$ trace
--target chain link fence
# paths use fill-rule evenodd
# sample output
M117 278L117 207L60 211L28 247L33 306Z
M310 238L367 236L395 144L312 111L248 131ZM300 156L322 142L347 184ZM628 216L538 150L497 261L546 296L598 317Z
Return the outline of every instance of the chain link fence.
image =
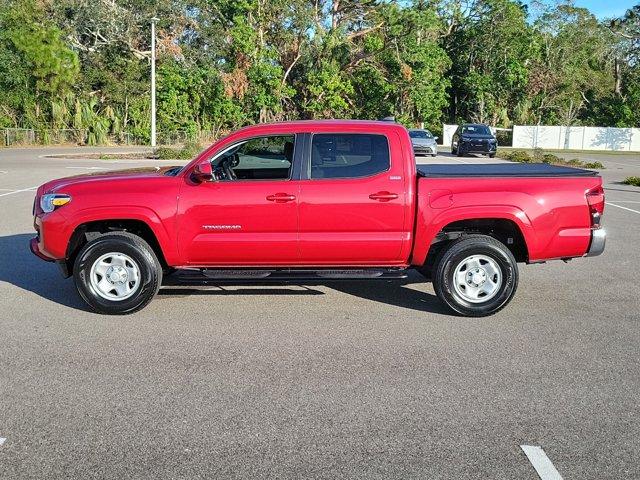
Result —
M0 133L0 146L12 147L36 145L86 145L89 131L85 129L40 129L18 128L1 128ZM157 132L157 145L183 145L189 143L193 143L205 145L213 142L218 137L212 132L196 132L179 130L171 132ZM125 132L107 136L107 145L149 145L148 138Z
M40 129L18 128L4 128L0 130L1 137L0 144L7 147L16 146L43 145L82 145L86 144L88 134L88 130L82 129ZM118 145L127 145L144 144L143 140L130 133L122 132L121 133L108 136L108 143Z

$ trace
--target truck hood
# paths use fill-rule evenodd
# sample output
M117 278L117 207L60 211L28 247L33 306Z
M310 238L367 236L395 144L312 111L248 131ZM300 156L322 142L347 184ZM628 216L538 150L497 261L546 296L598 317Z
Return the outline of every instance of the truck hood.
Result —
M67 187L75 184L127 178L137 179L152 178L162 176L169 170L176 168L178 166L171 166L169 167L141 167L129 169L100 172L94 172L83 174L52 180L44 184L38 189L39 193L46 193L58 191Z

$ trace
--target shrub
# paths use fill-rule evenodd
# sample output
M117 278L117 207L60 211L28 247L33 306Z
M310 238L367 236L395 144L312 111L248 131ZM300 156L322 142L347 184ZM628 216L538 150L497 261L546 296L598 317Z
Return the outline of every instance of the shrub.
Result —
M532 155L534 160L536 163L541 162L543 161L544 153L543 149L542 149L538 147L536 148L534 148L533 153Z
M201 146L194 142L188 142L180 149L168 147L160 147L156 148L155 153L156 158L164 160L183 159L192 159L196 154L200 152Z
M584 164L584 167L590 169L603 169L605 168L603 164L602 163L598 161L593 161L595 162L588 162Z
M566 160L556 155L550 153L546 153L541 149L538 148L533 151L533 155L531 155L526 151L520 150L504 151L500 150L498 153L499 156L509 161L521 163L540 163L578 167L593 169L605 169L601 162L596 161L586 163L578 159L574 159Z
M563 162L561 158L555 155L548 153L542 155L542 162L544 163L551 164L555 164Z
M166 147L159 147L155 149L155 155L158 159L165 160L179 159L179 150L174 148Z
M531 163L533 159L526 151L519 150L515 150L507 153L503 156L508 160L513 162L524 163Z
M197 143L198 142L190 141L185 144L180 152L181 156L180 158L185 159L190 159L196 156L202 150L202 146Z
M622 182L625 184L629 185L636 186L640 187L640 177L634 176L630 176L632 177L628 177Z

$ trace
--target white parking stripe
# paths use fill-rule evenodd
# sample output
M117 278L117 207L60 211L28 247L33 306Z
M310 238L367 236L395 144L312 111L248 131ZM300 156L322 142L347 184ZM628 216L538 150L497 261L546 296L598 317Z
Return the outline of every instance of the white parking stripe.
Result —
M0 438L0 446L1 446L5 443L6 439L7 438L1 437Z
M533 466L541 480L562 480L562 477L545 453L541 447L537 446L521 445L521 448Z
M23 192L32 191L36 190L38 187L36 186L33 187L25 188L26 189L14 190L7 193L0 194L0 197L6 196L14 194Z
M635 213L640 214L640 211L636 210L609 202L605 202L606 204L607 205L608 205L622 209Z
M73 169L92 170L105 170L105 168L103 167L90 167L72 166L67 166L66 169Z

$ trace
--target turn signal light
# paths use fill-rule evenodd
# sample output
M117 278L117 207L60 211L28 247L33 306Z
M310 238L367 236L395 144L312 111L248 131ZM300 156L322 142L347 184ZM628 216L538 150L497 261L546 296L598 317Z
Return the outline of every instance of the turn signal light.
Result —
M52 212L57 208L61 206L65 205L71 201L71 196L63 194L47 194L42 196L40 202L40 206L43 212L48 213Z

